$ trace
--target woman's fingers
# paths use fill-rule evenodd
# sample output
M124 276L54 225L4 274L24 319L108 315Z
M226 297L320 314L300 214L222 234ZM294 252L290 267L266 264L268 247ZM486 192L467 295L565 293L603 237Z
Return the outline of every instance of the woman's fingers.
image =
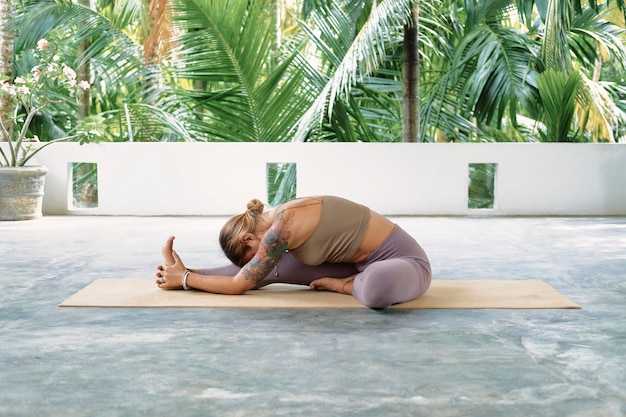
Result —
M174 262L172 265L160 265L157 269L156 277L157 277L156 283L159 288L168 290L172 289L176 289L180 287L185 269L178 254L172 250L172 258Z

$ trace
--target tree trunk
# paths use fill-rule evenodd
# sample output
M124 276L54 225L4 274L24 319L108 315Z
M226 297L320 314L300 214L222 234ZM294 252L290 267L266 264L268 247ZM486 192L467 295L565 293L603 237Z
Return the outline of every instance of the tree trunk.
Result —
M79 64L77 71L77 77L79 81L86 80L84 81L91 82L91 76L90 61L84 58L86 52L90 44L90 41L83 41L78 48L77 53ZM79 98L79 120L82 120L90 115L90 90L83 90ZM80 0L81 5L90 9L93 9L91 0Z
M419 8L417 0L412 7L412 21L404 27L403 60L403 142L419 142L420 138L419 127L420 129L419 108L419 48L418 44L419 30L419 25L418 21L419 13Z
M89 41L84 41L78 46L78 51L79 64L77 74L79 82L83 80L90 82L91 74L89 60L84 59L84 55L89 45ZM82 90L79 100L79 120L82 120L90 114L90 90Z
M9 24L12 8L8 0L0 0L0 74L8 76L11 81L13 77L14 38L14 34L12 29ZM9 114L13 111L12 103L8 95L0 93L0 116ZM0 129L0 142L5 142L9 139L4 131ZM10 136L12 125L5 125Z

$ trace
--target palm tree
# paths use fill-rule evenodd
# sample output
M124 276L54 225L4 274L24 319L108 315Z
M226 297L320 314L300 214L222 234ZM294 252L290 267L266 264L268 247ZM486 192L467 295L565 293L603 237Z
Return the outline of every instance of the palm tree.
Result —
M615 102L618 98L613 96L608 88L609 84L601 79L600 65L613 68L619 73L626 71L626 46L623 41L624 29L610 23L604 19L608 11L605 5L599 5L595 8L586 7L573 15L566 37L568 45L561 48L570 53L552 66L546 65L546 68L561 71L568 77L580 78L579 86L576 92L575 108L571 118L578 124L569 128L575 132L568 140L579 140L585 136L590 140L614 142L619 125L626 122L626 114L618 108ZM545 49L554 49L552 45L546 44ZM563 118L571 116L562 114Z
M69 45L90 42L80 61L90 61L94 85L91 113L109 126L110 140L180 140L267 141L273 140L396 141L402 136L402 61L403 29L411 21L416 2L409 0L304 1L300 30L282 34L275 26L276 1L245 2L193 0L103 3L97 11L76 4L41 0L24 9L20 46L31 44L52 28L67 30ZM560 43L543 41L544 27L566 28L568 51L560 56L576 58L576 65L597 67L600 51L608 51L614 64L623 54L623 46L616 43L619 33L596 19L592 31L581 23L593 21L575 7L570 25L551 24L534 27L528 11L535 1L518 3L516 10L510 0L487 0L479 2L438 1L421 3L419 48L420 70L420 139L466 140L482 136L523 139L519 116L541 120L541 99L537 78L548 67L541 56L554 57ZM593 112L588 103L579 103L577 120L605 120L616 87L600 83L589 73L582 73L583 84L604 86L592 93L608 99L602 112ZM158 26L179 35L173 38L160 30L145 31L150 13L155 17L168 17L169 24ZM556 20L568 7L553 7ZM151 53L166 46L172 53ZM591 9L593 18L599 16L600 6ZM546 7L539 14L548 16Z
M316 48L318 65L305 69L315 75L310 79L314 85L316 96L314 102L300 122L294 141L313 140L359 141L397 141L401 136L402 122L402 66L401 61L403 28L411 19L412 4L410 0L384 0L379 3L354 0L344 4L334 1L311 12L311 24L302 27Z
M294 51L284 56L275 68L270 65L275 42L274 36L275 32L270 15L272 9L263 1L250 2L173 0L171 4L172 20L181 34L175 39L180 47L176 50L177 58L171 68L172 76L178 86L177 99L185 106L194 110L199 104L204 111L188 121L189 129L201 138L217 141L287 141L297 121L307 108L311 93L307 85L307 74L291 65L298 57ZM191 87L199 80L206 86L202 92Z
M18 20L20 27L24 28L17 39L16 50L25 50L35 44L38 39L48 36L57 36L59 43L64 45L67 59L73 60L78 64L88 63L92 80L91 99L91 116L82 122L85 131L95 128L107 133L101 140L185 140L191 137L180 123L179 106L169 99L172 95L158 83L159 89L154 89L154 83L145 81L155 78L153 66L145 66L141 44L129 35L137 23L137 17L143 14L133 2L124 3L125 7L116 8L113 4L105 3L99 11L92 10L88 5L43 0L26 4L19 9ZM76 111L65 111L69 115L75 115L71 125L78 126L79 122ZM41 138L45 139L55 130L43 129ZM159 72L155 77L162 77Z
M546 108L543 100L551 89L539 91L545 83L538 84L538 76L547 69L564 71L566 75L574 68L579 68L583 82L593 68L600 51L605 51L611 62L623 71L624 46L619 37L622 31L602 20L603 7L587 8L573 14L570 2L549 1L553 6L539 11L544 20L530 20L530 15L525 15L527 3L519 4L516 10L508 0L486 0L480 3L464 2L464 8L457 8L459 13L450 15L449 45L444 60L429 62L422 71L426 98L422 108L422 135L434 137L438 131L444 132L447 140L467 140L486 137L508 140L523 140L529 136L517 122L522 115L536 121L545 120ZM578 110L580 114L590 110L591 100L581 101L586 95L579 92ZM574 119L579 125L593 119L579 116ZM606 98L611 102L609 94L602 94ZM605 109L616 109L609 105Z
M415 2L411 7L411 22L404 25L403 56L403 131L402 137L404 142L419 142L419 127L420 123L419 116L419 50L418 42L419 38L419 3Z

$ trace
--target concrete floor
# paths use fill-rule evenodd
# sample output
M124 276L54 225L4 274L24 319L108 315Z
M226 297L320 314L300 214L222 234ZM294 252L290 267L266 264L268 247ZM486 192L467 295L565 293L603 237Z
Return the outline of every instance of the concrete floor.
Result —
M175 234L177 248L184 262L191 268L224 264L215 237L225 218L185 217L58 217L26 222L0 222L0 416L403 416L612 417L626 414L626 218L442 218L401 217L393 219L418 239L430 256L435 279L542 279L584 307L580 310L298 310L58 308L59 303L97 278L152 277L160 260L159 248L166 235Z

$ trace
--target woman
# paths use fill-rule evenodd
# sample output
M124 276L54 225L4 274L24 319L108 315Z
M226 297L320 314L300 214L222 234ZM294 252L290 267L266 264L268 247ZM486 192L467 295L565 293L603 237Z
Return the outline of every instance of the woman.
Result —
M426 292L431 282L431 268L426 254L417 242L402 229L383 216L357 203L336 196L319 196L296 199L264 212L261 201L252 200L248 203L247 211L230 219L220 231L220 244L225 254L234 265L224 267L196 270L186 269L176 252L172 250L173 237L169 238L163 248L164 263L157 270L157 285L163 289L196 289L215 293L238 294L275 282L304 284L318 290L326 290L352 295L367 307L383 308L417 298Z

